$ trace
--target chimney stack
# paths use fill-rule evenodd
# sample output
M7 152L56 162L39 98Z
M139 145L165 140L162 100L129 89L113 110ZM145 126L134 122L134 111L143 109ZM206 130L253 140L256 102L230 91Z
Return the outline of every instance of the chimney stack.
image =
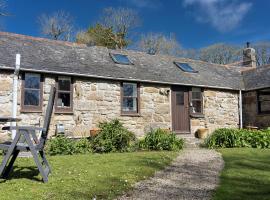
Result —
M256 54L255 49L250 47L250 42L248 42L246 43L246 47L243 51L243 66L246 67L256 67Z

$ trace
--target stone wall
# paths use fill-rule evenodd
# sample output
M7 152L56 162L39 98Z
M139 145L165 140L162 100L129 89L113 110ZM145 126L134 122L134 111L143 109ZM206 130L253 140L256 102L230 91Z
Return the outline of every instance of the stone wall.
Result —
M247 92L243 93L243 122L244 126L256 126L260 128L265 128L270 127L270 115L268 114L258 114L257 107L257 92L255 91L249 91L251 92Z
M237 92L235 92L222 90L204 89L203 99L204 117L200 118L191 118L191 132L194 134L198 128L203 128L207 127L211 134L215 129L220 128L239 128L239 102L238 104L239 96Z
M159 127L167 129L171 129L170 96L165 94L160 91L165 91L171 89L167 86L162 85L142 84L140 86L140 114L137 116L129 116L121 115L120 96L120 82L92 79L74 78L74 84L73 107L73 114L53 114L50 129L50 135L54 135L55 133L56 124L64 124L65 129L67 134L73 136L80 136L89 135L89 131L98 127L99 122L108 121L117 118L121 120L126 128L134 132L137 136L141 136L152 127L154 128ZM21 88L19 85L18 98L18 115L22 120L19 125L27 125L42 126L43 122L43 118L49 96L50 85L55 83L55 76L46 76L44 77L43 112L34 113L36 112L26 113L20 112L20 98ZM7 73L0 75L1 84L0 85L0 109L1 115L11 116L12 96L12 75ZM21 80L18 84L21 85Z
M116 81L111 81L96 79L74 78L73 114L53 114L50 129L50 136L55 134L56 124L64 124L65 129L67 134L73 136L80 136L89 135L89 130L94 129L98 127L99 122L108 121L117 118L121 120L127 128L135 133L139 137L152 128L160 127L166 129L171 129L171 117L170 94L163 91L170 91L170 86L155 84L148 84L144 83L140 84L140 114L137 116L127 116L121 115L120 96L120 82ZM239 122L238 105L238 93L236 92L215 90L211 89L204 89L203 105L204 107L204 118L191 118L191 131L193 135L198 128L208 127L211 132L217 128L226 127L238 127ZM50 76L46 75L44 78L43 111L39 113L20 113L20 91L21 87L19 87L18 102L18 116L22 118L21 125L27 125L42 126L43 122L43 118L49 96L50 85L55 83L55 76ZM1 115L11 115L12 97L12 76L8 73L0 73L0 111Z
M141 136L152 127L161 127L167 129L171 127L170 102L169 96L161 94L160 91L169 89L168 87L160 85L142 84L140 86L140 114L137 116L129 116L121 115L120 94L120 82L99 80L89 80L77 79L75 85L74 90L74 112L75 124L79 130L79 127L85 127L89 129L97 128L99 122L106 121L116 118L120 119L128 129L134 132L137 136Z

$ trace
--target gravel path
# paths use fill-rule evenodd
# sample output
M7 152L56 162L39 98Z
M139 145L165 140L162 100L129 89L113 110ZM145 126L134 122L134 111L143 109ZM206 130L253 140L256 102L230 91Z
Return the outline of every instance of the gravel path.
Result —
M218 176L223 167L224 163L220 154L213 150L204 149L200 148L195 148L193 149L186 149L182 152L179 155L172 164L163 170L156 173L154 177L150 179L137 183L134 187L134 189L123 196L118 198L118 200L152 200L150 199L159 200L206 200L210 199L213 191L216 187L218 183Z

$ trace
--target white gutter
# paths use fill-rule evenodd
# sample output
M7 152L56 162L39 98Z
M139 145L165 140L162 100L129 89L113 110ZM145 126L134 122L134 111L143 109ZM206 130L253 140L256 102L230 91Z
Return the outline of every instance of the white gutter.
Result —
M243 113L242 104L242 90L239 90L239 128L242 129L243 127L243 114L242 111Z
M18 81L20 66L20 54L16 54L16 58L15 69L13 79L13 88L12 99L13 97L12 104L12 118L16 118L17 116L17 101L18 85ZM12 130L12 139L14 139L16 134L16 130ZM16 122L12 122L12 126L16 126Z

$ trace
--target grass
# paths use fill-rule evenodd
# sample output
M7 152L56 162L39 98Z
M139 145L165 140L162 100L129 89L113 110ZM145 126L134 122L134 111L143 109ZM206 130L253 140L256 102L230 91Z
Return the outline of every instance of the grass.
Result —
M221 174L221 180L220 185L217 189L214 196L214 200L270 200L270 149L263 149L241 148L233 148L231 149L222 149L218 150L222 153L223 158L225 162L225 167Z
M41 178L32 159L25 158L21 158L16 161L13 172L10 179L6 181L0 178L0 199L10 200L31 199L51 199L55 200L60 199L75 199L77 200L97 198L98 199L112 199L118 195L131 188L132 184L153 175L155 171L163 169L167 165L176 157L177 152L169 152L162 151L158 152L145 152L123 153L99 154L93 154L66 156L54 156L48 158L53 171L49 178L49 182L45 184L41 182Z

